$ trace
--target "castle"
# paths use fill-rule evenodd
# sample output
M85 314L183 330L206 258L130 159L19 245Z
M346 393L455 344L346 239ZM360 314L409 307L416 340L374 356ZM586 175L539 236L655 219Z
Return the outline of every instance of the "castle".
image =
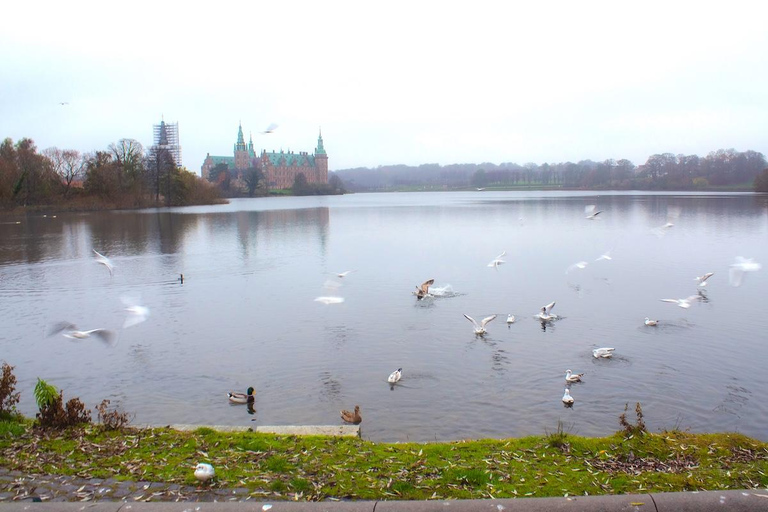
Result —
M291 188L297 175L302 172L309 183L328 184L328 157L323 145L322 133L319 134L317 145L313 154L302 152L296 153L292 151L268 152L264 149L259 156L254 150L252 135L247 145L244 139L241 123L238 132L237 141L234 145L233 156L215 156L207 155L201 169L203 178L208 179L212 169L220 164L226 164L236 184L242 182L242 171L256 165L260 166L267 182L267 187L271 189L280 189Z

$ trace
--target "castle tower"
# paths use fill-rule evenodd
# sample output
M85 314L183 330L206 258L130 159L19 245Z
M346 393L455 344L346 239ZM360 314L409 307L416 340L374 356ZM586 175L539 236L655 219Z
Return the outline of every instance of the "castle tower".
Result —
M328 157L323 144L322 134L320 130L319 134L317 146L315 150L315 159L317 170L316 183L328 183Z
M244 140L242 125L240 124L239 126L237 142L234 146L234 160L235 169L245 169L249 167L249 161L248 148Z

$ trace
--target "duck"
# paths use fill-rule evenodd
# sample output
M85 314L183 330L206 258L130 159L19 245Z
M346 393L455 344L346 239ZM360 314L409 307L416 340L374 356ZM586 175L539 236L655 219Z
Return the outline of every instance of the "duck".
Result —
M361 424L362 418L360 412L360 406L356 405L353 412L346 410L341 410L340 413L342 420L347 423L357 424Z
M593 349L593 358L611 358L615 349L616 348L605 347Z
M415 296L416 295L418 300L422 299L428 295L429 287L434 284L434 279L429 279L420 285L416 287L416 291L412 292Z
M486 334L488 332L485 328L486 324L495 319L498 316L495 314L487 317L481 320L479 324L475 319L465 314L463 316L473 323L474 329L474 333L481 336Z
M569 389L566 388L564 391L564 394L562 398L563 403L567 405L570 405L574 403L574 399L570 394Z
M515 316L511 314L509 314L506 321L507 324L511 324L515 322Z
M569 368L566 372L565 379L567 383L580 382L581 382L581 377L583 377L584 373L576 374L572 373L572 372Z
M402 373L402 368L398 368L398 369L391 373L388 378L388 382L392 384L396 383L397 382L401 379Z
M194 475L196 479L202 482L205 482L211 479L215 476L215 471L212 465L207 463L198 463L195 468Z
M256 400L254 395L255 391L253 387L249 387L246 393L234 392L228 392L228 398L231 403L237 404L241 404L252 403Z
M646 316L644 322L646 326L657 326L658 324L658 320L653 320Z

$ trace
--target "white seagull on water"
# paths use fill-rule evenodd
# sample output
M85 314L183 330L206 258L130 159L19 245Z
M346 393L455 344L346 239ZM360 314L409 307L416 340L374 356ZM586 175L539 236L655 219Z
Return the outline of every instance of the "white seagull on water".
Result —
M583 377L584 373L579 374L575 374L569 369L567 369L565 377L566 382L569 383L577 382L581 382L581 377Z
M489 316L485 318L478 324L476 320L468 315L464 314L464 317L471 321L474 327L474 333L477 335L483 335L487 333L485 328L486 324L495 319L497 316L496 314Z
M613 355L613 351L615 351L615 348L605 347L593 349L593 358L611 358Z
M546 305L541 308L541 312L537 315L539 319L545 321L553 320L557 318L557 315L551 314L551 310L555 307L555 301L554 301Z
M564 394L562 398L563 403L567 405L571 405L574 403L574 399L570 394L569 389L566 388L564 391Z

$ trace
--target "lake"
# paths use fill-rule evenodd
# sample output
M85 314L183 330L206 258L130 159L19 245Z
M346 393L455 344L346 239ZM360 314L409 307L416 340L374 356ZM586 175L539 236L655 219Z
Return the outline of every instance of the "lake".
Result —
M625 404L641 403L650 430L736 431L767 441L768 404L762 397L768 352L768 317L761 307L768 288L768 269L744 273L741 286L729 285L729 271L737 256L768 264L768 197L752 194L525 192L473 192L360 194L342 196L241 199L214 206L0 218L0 359L14 366L21 398L18 410L31 417L37 412L32 391L38 376L64 391L65 400L77 396L93 409L105 397L134 415L133 424L340 425L339 410L361 405L363 438L379 441L423 441L520 436L556 431L559 422L571 433L594 436L616 432ZM110 328L119 334L113 347L92 338L75 342L49 331L59 321L71 321L81 329ZM123 296L135 296L152 311L146 321L126 329ZM255 414L227 402L227 391L243 391L256 387ZM446 295L418 301L411 291L431 277ZM562 406L566 368L585 375L582 383L570 385L574 407ZM497 314L485 337L477 337L463 313L476 318ZM541 307L554 300L558 321L543 324L535 318ZM658 299L698 297L688 310ZM111 258L115 275L96 262L92 248ZM616 347L613 359L594 359L592 348ZM402 366L402 380L392 388L387 382L388 374ZM593 204L603 212L594 220L585 219L585 206ZM324 304L314 300L321 296L343 297L344 303ZM703 290L693 278L714 271ZM644 317L660 320L657 327L644 326ZM488 266L503 251L505 264ZM507 314L517 317L508 327Z

